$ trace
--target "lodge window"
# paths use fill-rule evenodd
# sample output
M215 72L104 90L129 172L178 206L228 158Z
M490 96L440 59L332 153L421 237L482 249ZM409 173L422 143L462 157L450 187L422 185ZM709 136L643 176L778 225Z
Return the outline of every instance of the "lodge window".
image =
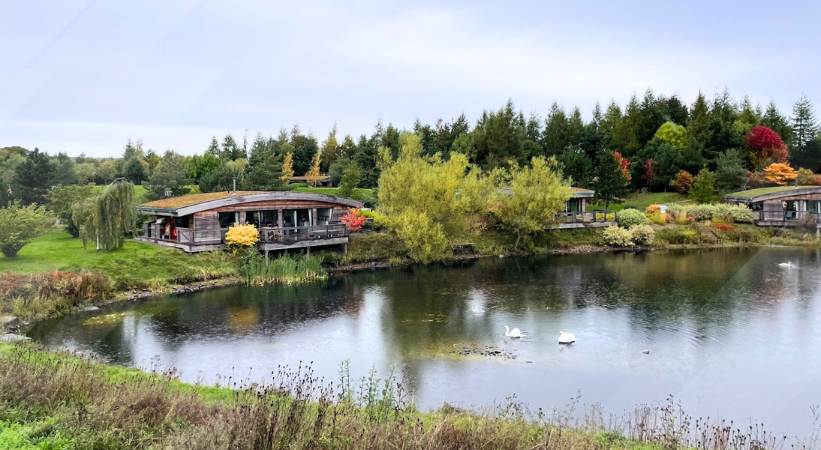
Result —
M175 223L175 227L186 228L190 228L190 220L191 216L182 216L180 217L175 217L174 221Z
M219 212L218 215L220 226L222 228L227 228L236 223L236 212Z
M332 213L333 209L331 208L317 208L317 224L322 225L326 225L330 223Z

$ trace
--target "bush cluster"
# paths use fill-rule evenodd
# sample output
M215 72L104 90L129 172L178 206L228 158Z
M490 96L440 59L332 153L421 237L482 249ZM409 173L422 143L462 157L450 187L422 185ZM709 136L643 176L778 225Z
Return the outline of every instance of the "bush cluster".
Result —
M646 224L633 225L628 228L624 228L617 226L611 226L603 230L603 235L605 243L610 246L617 247L633 247L639 245L650 245L653 243L655 232L651 226Z
M687 214L697 221L704 221L709 220L730 222L739 223L753 223L756 217L755 213L745 205L723 204L702 204L693 206L687 209Z
M616 220L618 224L622 227L627 228L634 225L648 224L648 219L646 215L642 212L636 209L629 208L620 211L616 213Z

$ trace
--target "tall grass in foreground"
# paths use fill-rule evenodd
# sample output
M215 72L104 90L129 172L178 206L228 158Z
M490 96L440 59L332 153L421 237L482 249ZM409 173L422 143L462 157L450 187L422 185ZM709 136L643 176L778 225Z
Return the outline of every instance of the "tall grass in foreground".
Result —
M57 271L28 275L5 272L0 273L0 313L12 313L17 316L27 319L57 315L82 305L105 297L113 292L113 287L110 278L103 274L86 271L79 272Z
M327 279L327 273L322 266L322 257L317 255L293 255L283 254L266 262L265 258L254 248L246 251L239 256L239 271L248 285L279 284L290 285L319 280Z
M175 380L171 374L146 374L130 369L99 365L71 356L45 352L30 346L0 345L0 436L5 428L32 430L22 437L34 444L58 441L72 448L289 449L343 448L370 449L605 449L609 448L662 449L687 448L718 449L813 448L820 442L790 443L784 438L770 435L759 426L738 429L731 423L694 419L684 414L672 399L663 406L642 408L625 417L606 420L595 409L579 417L573 404L566 410L532 414L513 398L484 415L471 414L449 406L433 413L420 413L409 403L403 385L393 378L379 379L372 375L355 383L344 366L336 383L317 378L310 365L274 371L269 383L246 385L235 379L226 380L233 389L191 386Z

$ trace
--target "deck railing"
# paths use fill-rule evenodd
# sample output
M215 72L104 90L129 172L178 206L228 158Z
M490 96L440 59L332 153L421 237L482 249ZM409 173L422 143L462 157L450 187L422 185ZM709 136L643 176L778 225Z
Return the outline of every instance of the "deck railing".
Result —
M259 229L261 243L279 243L288 244L301 241L336 238L348 236L348 231L344 224L320 225L296 227L263 227ZM144 224L143 236L156 240L186 244L219 244L224 242L225 235L228 229L224 228L208 230L193 230L189 228L175 227L176 236L172 238L168 235L163 235L163 230L160 224Z
M821 225L821 213L809 211L790 211L779 210L775 211L759 211L759 222L781 222L787 225L806 223L810 224L814 222Z
M595 211L579 212L564 212L556 214L556 221L559 223L585 223L608 222L615 221L615 212L607 210L593 210Z
M300 241L337 238L348 236L348 231L344 224L329 224L327 225L320 225L297 227L264 227L260 228L260 242L267 243L282 243L286 244L293 243Z

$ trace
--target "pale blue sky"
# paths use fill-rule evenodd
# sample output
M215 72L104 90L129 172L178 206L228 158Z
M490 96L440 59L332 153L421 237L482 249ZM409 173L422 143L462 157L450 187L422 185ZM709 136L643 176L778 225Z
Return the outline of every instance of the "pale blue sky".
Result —
M0 144L102 156L119 154L128 137L142 139L147 147L160 151L171 148L187 154L203 151L213 134L274 134L295 124L323 139L335 122L342 133L370 132L378 119L408 128L417 117L428 122L465 113L472 122L484 109L500 107L510 97L523 111L544 114L554 99L568 108L577 103L588 117L596 99L605 104L613 97L622 105L633 92L641 95L648 86L658 93L678 94L689 104L700 89L710 95L726 86L737 99L746 94L763 105L773 98L786 114L802 92L818 104L821 5L811 2L608 1L584 2L415 2L367 1L345 2L60 0L56 1L4 1L0 7Z

